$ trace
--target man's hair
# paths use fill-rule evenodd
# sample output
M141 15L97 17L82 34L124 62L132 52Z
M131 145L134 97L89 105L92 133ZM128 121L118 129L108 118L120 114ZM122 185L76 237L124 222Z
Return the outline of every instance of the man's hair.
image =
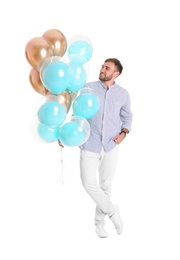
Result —
M114 64L117 69L117 70L119 73L120 75L122 73L123 67L119 60L115 58L109 58L104 61L106 62L110 62L114 63Z

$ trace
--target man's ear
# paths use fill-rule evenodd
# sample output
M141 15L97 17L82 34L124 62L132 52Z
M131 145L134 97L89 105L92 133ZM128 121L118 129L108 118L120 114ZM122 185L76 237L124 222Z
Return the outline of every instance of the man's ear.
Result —
M114 73L115 78L116 78L121 74L117 71L115 72Z

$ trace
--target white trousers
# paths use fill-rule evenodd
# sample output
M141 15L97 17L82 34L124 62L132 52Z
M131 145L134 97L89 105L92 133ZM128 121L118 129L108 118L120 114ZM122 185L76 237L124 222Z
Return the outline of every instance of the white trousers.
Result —
M112 182L115 172L117 163L118 153L118 144L115 148L108 152L106 152L103 150L99 153L90 152L85 150L80 150L80 174L83 186L87 192L96 204L95 219L95 224L99 223L104 224L105 222L104 220L106 215L111 216L114 212L115 209L113 204L110 199L111 193L111 186ZM98 173L98 178L97 176Z

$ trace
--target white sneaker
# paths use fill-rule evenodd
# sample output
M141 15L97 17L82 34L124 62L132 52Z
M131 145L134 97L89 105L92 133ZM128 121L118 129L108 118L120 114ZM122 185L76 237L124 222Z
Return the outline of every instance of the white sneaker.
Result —
M123 229L123 225L122 221L120 217L119 207L117 206L115 206L115 213L111 216L109 217L115 226L117 233L118 234L120 235L121 234Z
M105 238L109 235L108 234L105 230L103 225L101 224L96 224L96 231L97 235L101 238Z

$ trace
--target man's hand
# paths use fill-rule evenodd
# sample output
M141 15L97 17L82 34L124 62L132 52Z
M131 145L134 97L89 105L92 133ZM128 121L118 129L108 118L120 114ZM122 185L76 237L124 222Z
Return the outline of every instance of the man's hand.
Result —
M114 137L113 140L117 145L120 144L125 137L126 136L125 133L121 133L121 134Z

